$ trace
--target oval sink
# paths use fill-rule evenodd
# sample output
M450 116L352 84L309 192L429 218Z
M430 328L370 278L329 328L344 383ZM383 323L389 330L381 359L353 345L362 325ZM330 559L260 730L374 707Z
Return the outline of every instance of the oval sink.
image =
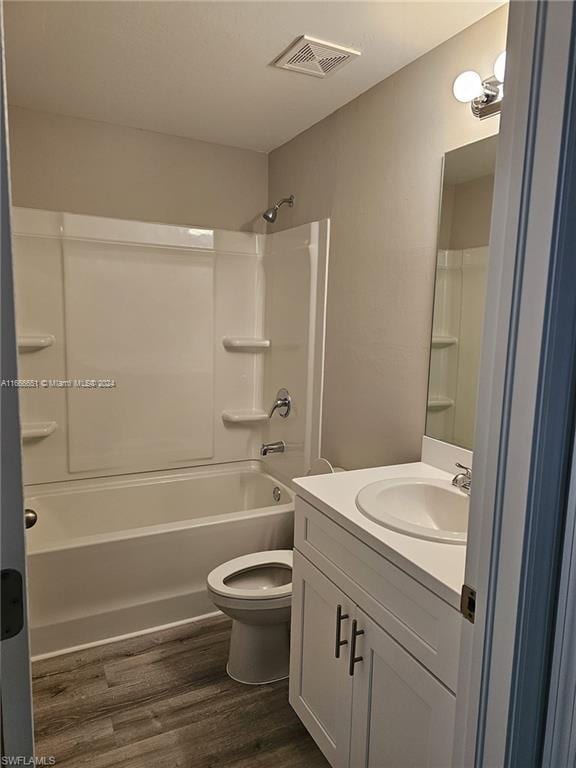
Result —
M441 479L401 478L377 481L366 486L356 496L356 505L360 512L372 521L391 529L414 537L454 544L466 544L467 537L469 497L451 485L450 481Z

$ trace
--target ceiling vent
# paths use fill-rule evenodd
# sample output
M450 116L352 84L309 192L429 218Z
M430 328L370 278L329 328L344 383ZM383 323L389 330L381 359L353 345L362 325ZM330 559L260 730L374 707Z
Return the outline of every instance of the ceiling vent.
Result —
M324 78L341 68L356 57L362 55L359 51L316 39L306 36L301 36L279 58L274 61L275 66L313 76Z

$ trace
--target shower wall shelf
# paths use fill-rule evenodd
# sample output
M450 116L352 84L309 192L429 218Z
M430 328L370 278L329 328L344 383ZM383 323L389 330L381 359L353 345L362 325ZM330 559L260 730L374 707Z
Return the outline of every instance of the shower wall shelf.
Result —
M55 340L54 336L50 334L39 334L37 335L23 335L17 337L18 351L31 352L37 351L52 346Z
M253 351L251 352L263 351L270 348L270 340L266 339L245 337L234 337L228 336L223 338L223 346L230 351Z
M57 426L57 422L53 421L47 421L45 422L23 422L21 430L21 435L23 440L44 439L53 433Z
M458 342L458 338L453 336L446 336L436 335L432 337L432 348L442 348L456 345Z
M437 411L447 409L454 406L454 400L450 398L441 396L436 396L438 397L433 397L428 400L428 410Z
M269 418L268 412L258 409L240 410L228 410L222 412L222 419L225 423L242 424L249 424L267 421Z

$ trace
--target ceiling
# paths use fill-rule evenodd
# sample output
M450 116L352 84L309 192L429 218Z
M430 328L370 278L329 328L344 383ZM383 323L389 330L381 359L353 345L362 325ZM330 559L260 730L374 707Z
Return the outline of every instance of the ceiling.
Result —
M5 2L8 94L10 104L266 152L280 145L502 4L475 0L456 2L377 2L335 1L195 2L129 2L76 0L72 2ZM360 50L363 55L325 80L271 67L270 63L302 33Z

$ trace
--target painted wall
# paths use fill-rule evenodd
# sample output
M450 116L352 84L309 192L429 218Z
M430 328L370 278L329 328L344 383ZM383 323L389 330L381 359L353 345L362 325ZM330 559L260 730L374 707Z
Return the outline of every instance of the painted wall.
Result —
M261 219L256 214L267 206L267 156L261 153L94 121L74 118L15 107L9 107L11 170L13 203L18 206L118 218L246 231L262 231Z
M334 463L352 468L418 459L424 431L442 157L446 151L498 132L499 117L480 122L472 117L469 107L455 101L450 90L455 76L464 69L474 69L488 76L498 53L505 48L507 9L503 7L416 61L273 152L269 158L270 201L293 192L297 198L293 210L283 209L276 228L286 228L308 221L331 217L331 233L323 435L323 454Z

